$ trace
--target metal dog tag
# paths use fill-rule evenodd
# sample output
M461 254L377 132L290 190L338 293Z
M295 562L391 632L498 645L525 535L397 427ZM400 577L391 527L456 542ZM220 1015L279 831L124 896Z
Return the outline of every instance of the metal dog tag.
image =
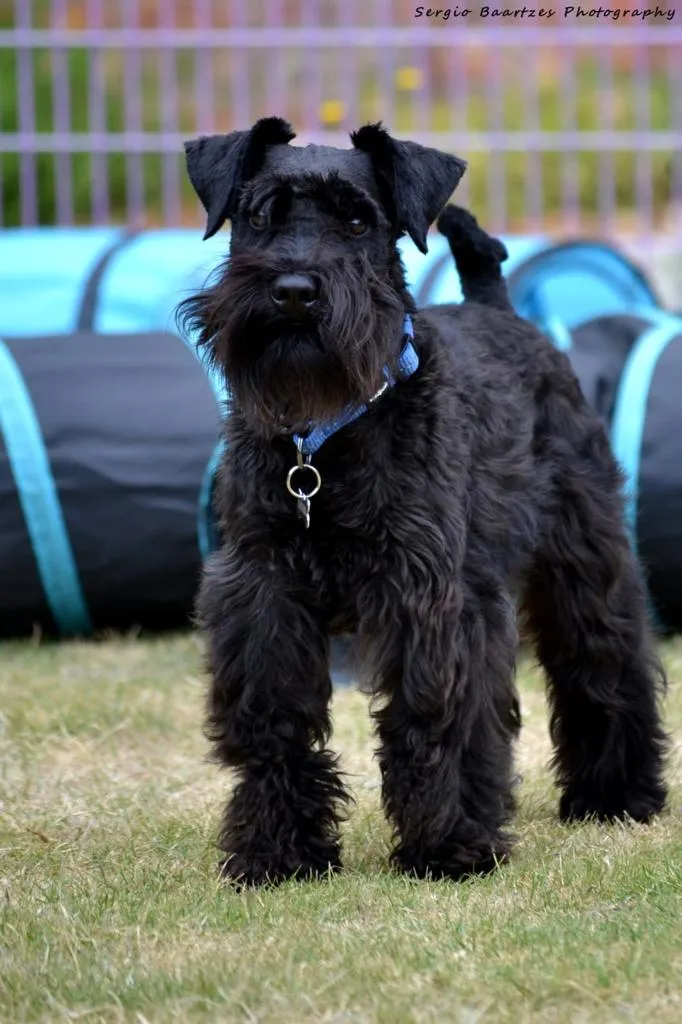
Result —
M299 514L304 520L306 529L309 529L310 523L310 500L308 496L298 497L297 510Z
M287 489L291 495L297 499L297 512L304 521L306 530L310 528L310 500L319 490L321 486L321 477L319 471L310 462L310 455L306 456L304 461L300 446L297 446L297 463L289 470L286 481ZM307 471L313 474L313 488L306 493L300 486L295 488L292 483L295 473L304 473Z

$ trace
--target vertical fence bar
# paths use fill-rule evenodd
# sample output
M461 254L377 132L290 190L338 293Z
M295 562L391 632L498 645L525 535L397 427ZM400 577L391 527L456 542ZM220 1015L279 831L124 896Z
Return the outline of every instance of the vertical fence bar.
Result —
M575 232L580 222L579 165L577 154L572 151L560 151L562 210L563 229ZM581 50L577 48L564 48L561 52L562 63L563 127L564 132L575 132L577 128L577 116L578 62Z
M234 124L230 125L232 129L244 129L250 127L251 119L251 105L249 99L249 67L246 49L232 48L229 55L232 67L232 104ZM247 26L247 0L232 0L234 27L242 28ZM248 51L250 57L251 51Z
M540 98L541 68L542 54L538 46L530 48L524 55L524 73L521 77L524 101L524 127L538 134L541 130ZM533 147L527 152L524 170L525 174L524 217L532 222L534 232L539 230L542 222L544 205L543 182L541 158L537 148Z
M500 232L506 230L507 216L506 157L504 152L488 153L488 203L491 226L492 230ZM504 127L504 76L506 68L508 51L501 46L495 59L491 61L487 70L487 95L489 128L494 131L502 131Z
M136 47L132 47L123 53L123 77L125 124L127 132L138 133L142 132L142 98L143 92L141 51ZM128 223L139 227L143 222L145 213L143 159L140 153L128 148L125 155L126 165L126 210ZM122 13L123 28L139 32L139 0L123 0Z
M194 64L195 70L194 83L196 131L200 134L208 134L215 131L214 107L214 55L211 49L201 50L197 47L194 53ZM200 30L209 30L212 24L211 13L211 0L194 0L194 26Z
M339 46L337 50L336 68L339 74L340 94L345 110L345 124L354 131L358 126L358 53L356 48L351 46L346 48ZM355 0L346 0L338 6L338 23L343 27L352 28L357 26L357 6Z
M636 177L635 198L637 213L637 231L647 247L651 247L653 222L652 167L652 155L649 147L636 145ZM635 66L634 76L635 96L635 122L637 133L648 140L651 126L651 84L649 62L649 50L642 30L638 30L638 38L636 42L634 54ZM644 220L640 232L640 219Z
M180 195L179 154L168 148L167 140L170 135L177 135L179 127L177 65L177 48L173 45L164 45L159 52L161 79L161 112L162 132L165 137L162 158L162 188L164 225L177 225L180 220ZM176 29L175 0L159 0L160 6L159 26L164 30Z
M393 129L395 125L395 98L394 87L395 65L395 52L393 47L384 44L380 49L378 57L379 63L379 77L380 93L379 97L380 111L377 111L377 116L382 117L389 129ZM375 12L378 24L382 27L389 28L393 25L392 0L377 0L377 6Z
M52 94L54 131L60 138L67 138L70 134L70 89L67 54L63 48L56 47L51 50ZM72 158L69 152L59 152L55 155L54 166L57 220L59 224L72 224L74 215L72 181ZM67 24L67 13L66 0L51 0L51 17L52 27L63 29Z
M322 90L321 59L321 52L318 47L308 46L298 55L303 62L305 71L304 77L306 101L305 106L305 132L319 132L319 106ZM303 25L312 38L315 34L320 20L320 6L318 0L301 0L301 19Z
M447 92L446 101L451 106L453 113L452 127L455 133L467 137L469 133L469 49L464 44L457 50L457 59L449 59L447 65ZM470 172L466 171L458 186L457 199L460 204L466 206L470 205ZM462 159L467 157L466 152L456 152Z
M286 116L288 96L286 94L283 61L288 59L287 51L279 47L271 49L267 56L265 67L266 83L266 106L265 115ZM284 24L284 10L283 0L271 0L266 9L267 27L282 28Z
M678 138L682 138L682 104L679 100L682 95L682 70L681 47L669 46L668 51L667 71L670 88L671 128ZM670 201L673 220L672 226L678 238L682 235L682 146L678 145L670 156Z
M101 140L107 137L105 102L105 74L102 47L101 43L95 43L91 50L89 57L89 131ZM95 150L90 154L91 168L91 206L93 220L97 223L109 223L109 187L107 157L106 152ZM89 27L101 30L104 25L103 10L103 0L88 0L87 13Z
M414 48L414 59L410 61L416 68L418 79L416 91L413 96L413 103L411 104L413 120L409 130L422 131L433 131L433 123L432 47L428 46L420 46ZM412 10L411 5L405 4L406 24L410 26L412 19Z
M613 228L616 208L615 195L615 170L613 153L609 150L601 150L598 159L598 185L599 229L610 233ZM614 50L612 45L605 41L599 55L598 67L599 99L598 105L601 112L601 128L610 134L614 129L613 105L615 96L614 69Z
M35 144L35 99L33 69L33 48L21 47L17 53L18 80L17 85L19 124L19 129L27 138L27 149L20 154L20 216L23 224L33 225L37 224L37 182ZM31 29L31 6L27 0L15 0L15 23L18 28Z
M419 130L434 131L434 104L435 100L433 84L433 71L435 50L430 47L420 47L418 51L418 66L420 73L420 80L417 95L417 126Z

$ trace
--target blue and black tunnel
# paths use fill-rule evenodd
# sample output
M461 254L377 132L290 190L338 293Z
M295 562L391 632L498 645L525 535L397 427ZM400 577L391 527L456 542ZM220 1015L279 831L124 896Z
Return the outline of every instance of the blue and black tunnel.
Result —
M160 231L131 236L114 229L4 232L0 246L0 635L20 635L40 626L46 633L87 635L100 628L173 628L188 623L202 562L217 542L212 503L225 396L221 383L206 372L193 347L179 338L173 325L176 303L200 286L226 250L225 238L202 244L192 231ZM652 598L666 625L682 628L682 429L677 383L682 379L682 324L663 311L645 277L615 249L584 241L551 247L543 238L505 240L511 256L504 268L517 312L533 320L570 357L587 397L610 426L615 451L628 473L628 515L632 536L648 572ZM410 284L420 304L460 301L459 283L444 239L435 235L426 258L405 241L402 255Z

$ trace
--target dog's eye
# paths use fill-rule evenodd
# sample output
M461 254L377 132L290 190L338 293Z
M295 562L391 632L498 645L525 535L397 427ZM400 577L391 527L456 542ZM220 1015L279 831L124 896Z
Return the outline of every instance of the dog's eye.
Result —
M263 230L267 223L267 218L264 213L258 211L251 213L249 220L251 226L256 230Z
M367 223L357 216L348 220L348 228L351 234L355 236L359 236L365 233L368 227Z

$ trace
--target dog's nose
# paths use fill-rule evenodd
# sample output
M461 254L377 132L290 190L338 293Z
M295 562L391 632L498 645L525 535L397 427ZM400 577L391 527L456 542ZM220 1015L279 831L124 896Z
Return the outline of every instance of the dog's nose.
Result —
M305 311L315 303L319 294L319 286L317 281L311 276L304 274L287 274L276 277L272 289L272 299L278 307L291 313L295 313Z

